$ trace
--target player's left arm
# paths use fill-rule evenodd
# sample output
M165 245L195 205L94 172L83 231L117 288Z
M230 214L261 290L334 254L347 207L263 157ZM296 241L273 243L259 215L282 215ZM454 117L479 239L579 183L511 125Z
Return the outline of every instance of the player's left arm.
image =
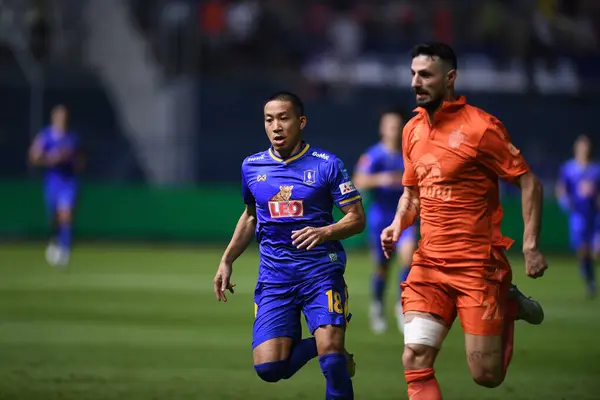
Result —
M478 157L481 163L498 175L502 180L513 183L521 188L522 196L522 213L524 222L523 245L523 251L525 256L527 273L530 277L541 277L548 266L539 250L539 241L541 229L543 202L543 186L537 177L529 168L520 151L512 144L509 134L501 123L496 120L490 123L479 143L478 150Z
M341 210L344 215L340 220L332 224L322 227L307 227L297 231L293 231L292 236L293 244L299 249L305 248L309 250L326 241L342 240L360 233L364 230L366 223L366 218L360 194L351 181L349 175L342 162L338 159L334 159L327 164L326 175L326 182L335 205Z

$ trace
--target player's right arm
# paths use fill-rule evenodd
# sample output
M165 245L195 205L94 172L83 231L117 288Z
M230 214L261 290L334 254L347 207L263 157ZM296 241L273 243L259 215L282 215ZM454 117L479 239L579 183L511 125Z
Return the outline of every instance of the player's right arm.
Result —
M409 133L406 125L403 134L403 146L402 150L404 166L405 170L402 179L402 183L404 186L404 191L398 203L397 211L395 217L390 226L384 229L381 234L381 244L386 258L390 258L403 231L414 224L419 217L420 209L420 203L418 181L414 171L414 167L408 155L408 147L407 145Z
M235 284L230 282L233 262L239 258L247 248L254 237L257 223L256 204L255 199L248 186L244 169L242 166L242 194L246 207L239 219L231 239L221 259L221 261L214 279L214 290L217 300L227 302L227 298L225 293L228 289L232 294Z
M391 172L393 171L374 173L374 166L375 162L370 154L363 154L358 161L357 168L352 180L358 190L365 190L382 187L401 186L402 176L402 172Z

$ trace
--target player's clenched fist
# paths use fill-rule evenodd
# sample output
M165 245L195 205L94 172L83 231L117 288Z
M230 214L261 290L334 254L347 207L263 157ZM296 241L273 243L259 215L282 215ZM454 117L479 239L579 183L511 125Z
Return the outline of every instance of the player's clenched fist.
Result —
M227 298L225 293L228 289L233 295L234 291L235 283L231 283L230 280L232 272L232 265L224 262L223 262L220 264L214 279L214 290L217 300L227 302Z
M386 258L389 259L396 249L396 244L399 239L401 234L401 230L400 221L395 220L392 224L383 230L381 234L381 243L382 249Z
M536 249L529 250L525 250L524 253L525 263L526 269L526 273L529 277L534 278L543 277L544 273L548 266L544 257L540 251Z

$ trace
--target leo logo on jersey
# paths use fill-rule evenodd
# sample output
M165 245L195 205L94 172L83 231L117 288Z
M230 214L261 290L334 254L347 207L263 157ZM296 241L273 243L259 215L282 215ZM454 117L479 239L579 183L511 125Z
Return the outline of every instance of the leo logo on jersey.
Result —
M271 218L296 218L304 216L303 200L291 200L293 185L285 185L279 187L279 192L272 197L268 202L268 205Z

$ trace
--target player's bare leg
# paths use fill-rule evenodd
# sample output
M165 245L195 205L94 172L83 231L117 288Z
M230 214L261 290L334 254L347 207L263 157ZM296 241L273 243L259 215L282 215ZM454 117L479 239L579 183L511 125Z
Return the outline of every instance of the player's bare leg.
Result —
M399 253L401 266L410 266L412 262L413 253L416 249L416 242L413 240L404 240L401 244ZM395 308L395 313L397 321L398 328L401 333L405 333L404 332L405 319L400 296L399 295ZM402 278L400 279L401 283L408 277L407 271L401 271ZM410 267L403 267L408 268Z
M59 253L59 248L57 242L58 228L58 224L57 215L53 211L50 223L50 229L51 229L49 242L45 252L46 261L51 265L55 265L58 259Z
M349 363L354 363L350 355L350 358L345 348L345 327L339 326L328 325L319 327L314 333L317 345L317 349L322 372L326 379L326 400L333 399L339 400L346 399L350 400L354 398L353 387L350 372Z
M444 320L433 314L410 311L405 313L405 329L404 334L405 344L402 358L406 380L408 384L408 395L410 400L442 400L440 388L435 377L434 363L440 348L448 332L448 327Z
M503 339L503 335L479 335L465 334L465 345L469 369L474 381L479 385L489 388L494 388L500 385L504 380L506 374L506 370L512 356L512 336L509 344L509 349L505 349L505 344Z

